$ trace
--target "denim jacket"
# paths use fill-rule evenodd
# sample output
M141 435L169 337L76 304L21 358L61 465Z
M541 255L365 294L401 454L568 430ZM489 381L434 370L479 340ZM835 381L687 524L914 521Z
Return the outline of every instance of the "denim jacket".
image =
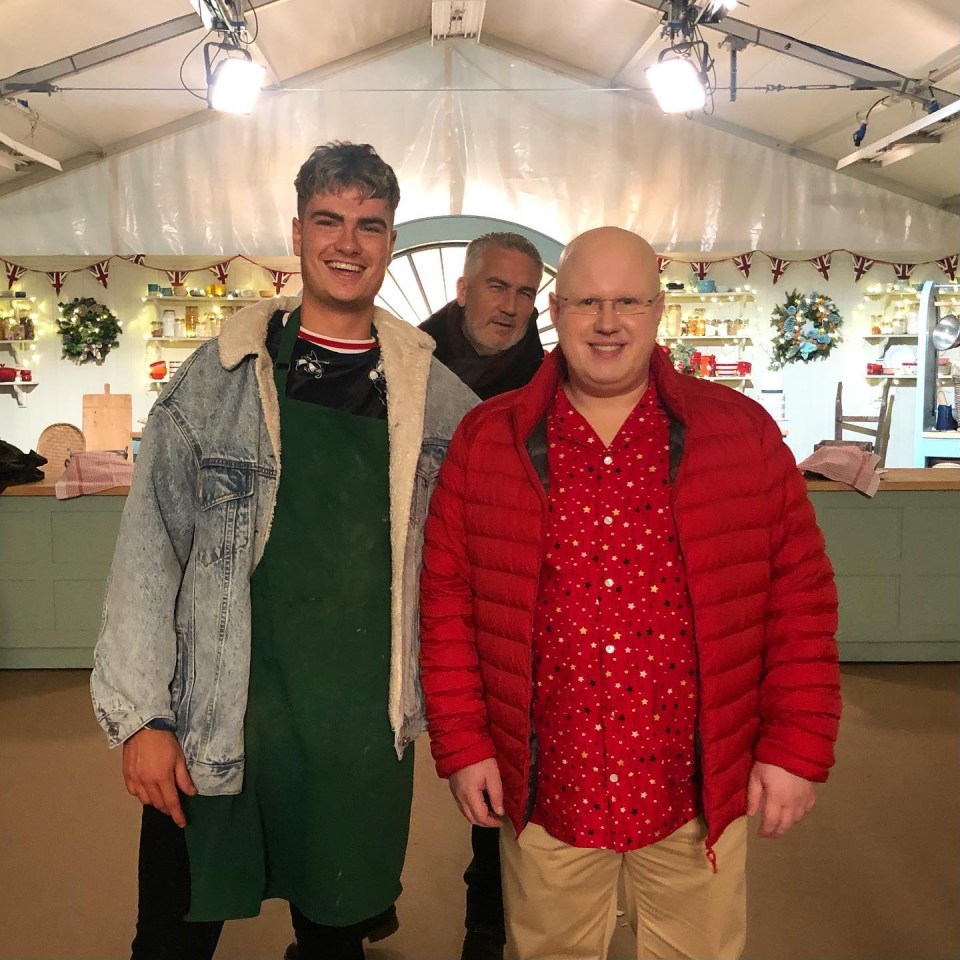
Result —
M280 297L246 308L225 324L219 338L200 347L183 365L148 417L107 586L102 627L95 652L91 688L96 716L115 747L152 721L175 730L199 793L211 795L239 793L243 778L243 728L249 680L251 624L250 578L264 552L271 525L281 471L279 406L264 334L275 310L293 311L300 298ZM477 401L473 393L432 356L432 338L378 308L375 319L388 389L390 532L392 560L390 685L386 710L398 755L425 727L418 667L418 586L424 521L438 470L457 422Z

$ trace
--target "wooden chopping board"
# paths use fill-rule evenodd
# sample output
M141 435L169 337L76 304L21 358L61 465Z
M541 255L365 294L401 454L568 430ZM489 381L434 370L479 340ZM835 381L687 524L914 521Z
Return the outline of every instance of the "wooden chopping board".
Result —
M103 394L84 394L82 400L82 421L87 450L108 450L125 451L127 459L130 459L132 421L132 394L111 394L110 385L106 383Z

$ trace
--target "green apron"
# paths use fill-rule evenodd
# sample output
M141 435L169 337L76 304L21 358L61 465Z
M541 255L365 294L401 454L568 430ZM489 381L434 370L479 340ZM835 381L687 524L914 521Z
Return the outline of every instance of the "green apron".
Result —
M218 920L257 916L264 898L285 898L315 923L345 927L381 913L397 900L408 832L413 770L412 749L397 759L387 712L391 643L388 442L386 422L286 397L286 372L301 324L297 309L285 325L274 374L280 404L282 471L272 528L264 554L252 578L252 643L248 706L245 719L245 778L242 792L235 796L186 798L187 838L191 878L190 920Z

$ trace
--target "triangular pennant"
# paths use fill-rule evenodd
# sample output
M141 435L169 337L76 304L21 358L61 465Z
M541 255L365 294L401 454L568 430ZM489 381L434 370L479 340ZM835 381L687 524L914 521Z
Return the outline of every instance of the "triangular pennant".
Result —
M219 284L226 285L228 272L231 260L226 260L219 263L211 265L208 269L214 274Z
M753 254L753 250L740 255L733 257L734 264L745 279L749 278Z
M702 280L706 279L708 273L712 265L712 262L706 261L695 261L690 264L697 279Z
M832 257L832 253L828 253L812 258L808 262L812 263L821 275L824 280L828 281Z
M912 263L892 263L895 273L897 279L901 281L909 281L913 271L918 264Z
M960 261L960 253L956 253L937 260L936 264L941 268L951 282L955 282L957 278L958 268L958 261Z
M121 259L126 260L140 266L144 265L145 258L146 254L125 255L121 255Z
M855 282L857 282L875 265L876 261L865 256L852 253L855 277Z
M8 289L12 289L13 285L23 276L26 271L25 267L12 263L8 261L4 261L5 265L5 269L8 285Z
M657 255L657 259L658 273L662 274L668 265L672 262L669 258L662 256Z
M788 267L791 265L792 261L787 260L780 258L770 256L772 281L775 286L785 273Z
M163 272L166 274L172 286L183 286L186 276L193 271L187 270L164 270Z
M63 287L67 271L53 271L45 273L47 277L53 285L56 294L59 296Z
M289 272L281 270L277 270L266 268L272 277L276 294L278 295L283 287L291 277L295 275L295 272Z
M109 257L108 258L90 265L85 269L92 274L106 290L108 286Z

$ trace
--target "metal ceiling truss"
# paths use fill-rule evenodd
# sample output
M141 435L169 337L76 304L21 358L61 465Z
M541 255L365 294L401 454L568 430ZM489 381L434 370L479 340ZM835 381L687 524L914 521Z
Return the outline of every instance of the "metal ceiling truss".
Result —
M84 71L166 41L203 29L202 21L196 13L191 13L110 41L34 68L30 68L0 79L0 98L27 93L51 93L56 91L56 82ZM245 0L250 9L259 9L285 0Z
M934 78L919 79L907 77L894 71L861 61L833 50L809 43L787 35L726 16L717 22L702 22L700 26L801 61L820 68L851 78L853 90L880 89L925 104L934 98L943 106L957 99L956 95L944 89L931 86ZM664 18L670 12L671 0L630 0L635 4L656 11Z
M788 142L713 116L695 112L691 118L693 122L717 129L792 157L806 161L836 173L836 160L825 155L803 148L796 148ZM524 60L558 75L575 80L598 89L610 90L608 78L577 68L513 43L494 36L488 32L484 36L483 45ZM945 202L934 195L891 180L878 174L870 167L853 167L839 171L839 175L871 184L892 193L941 209L955 210L947 207ZM636 100L659 110L653 97L647 90L617 90L614 94Z
M119 155L195 127L222 120L224 115L214 111L200 110L186 115L133 137L112 143L95 152L90 151L63 161L63 174L77 170L110 157ZM282 86L282 91L290 91L320 83L338 73L378 59L429 39L431 31L425 26L395 38L284 80ZM38 168L22 173L16 178L0 185L0 197L12 194L62 175L51 170ZM282 92L280 88L264 87L265 91Z

